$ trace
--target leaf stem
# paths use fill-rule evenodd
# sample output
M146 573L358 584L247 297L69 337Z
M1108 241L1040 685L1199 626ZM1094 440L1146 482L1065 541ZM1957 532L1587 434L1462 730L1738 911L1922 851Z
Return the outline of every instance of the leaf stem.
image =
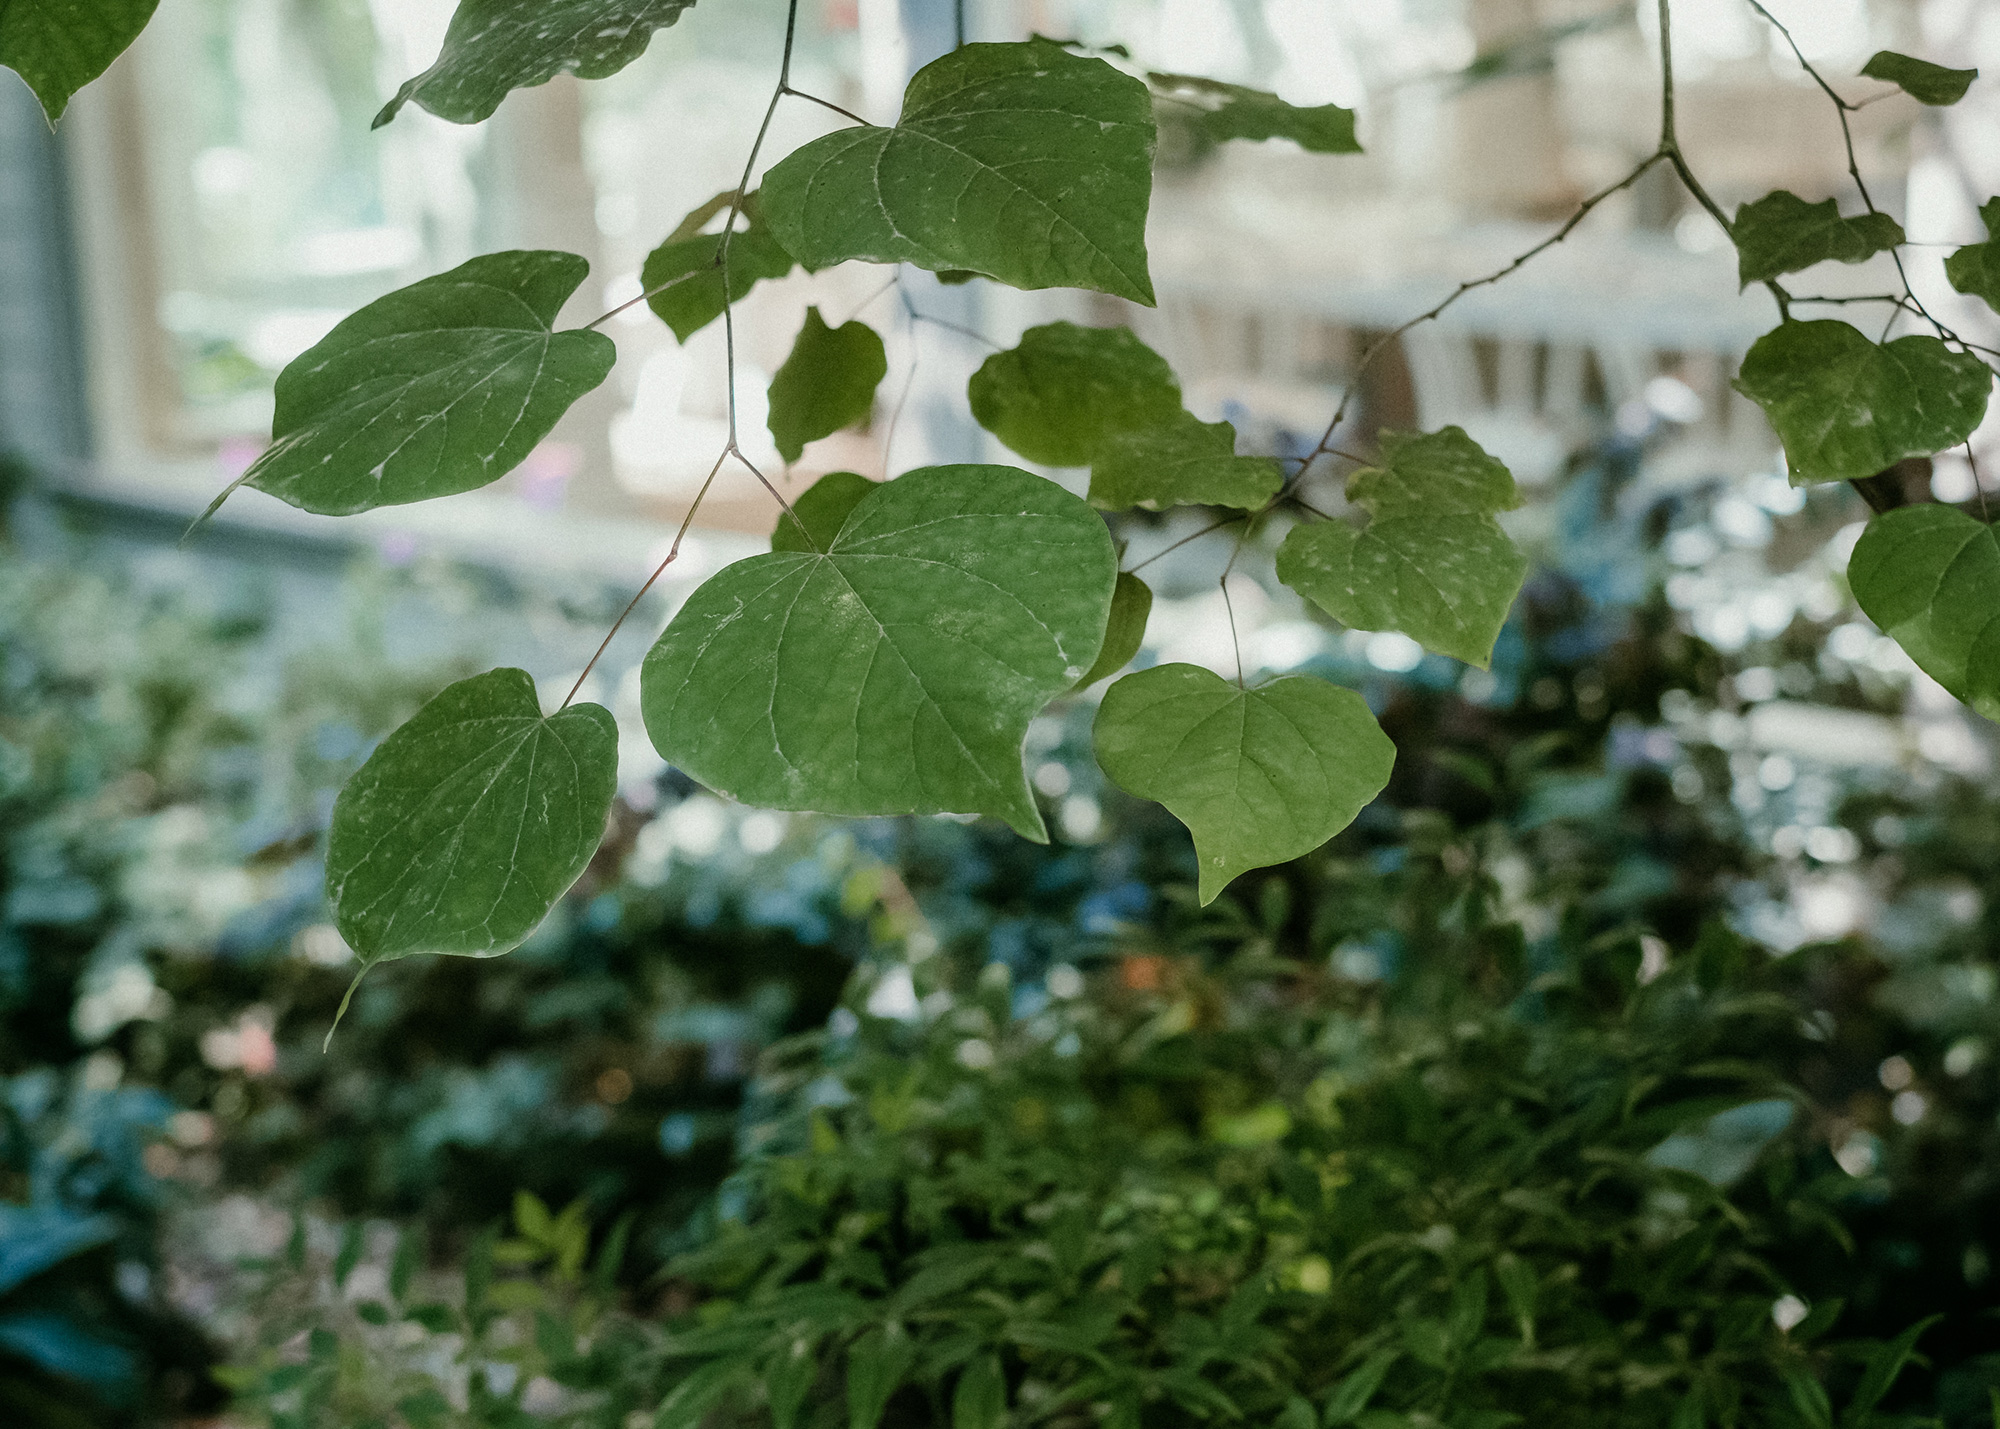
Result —
M852 120L857 124L868 125L869 121L841 106L811 93L787 85L782 86L782 94L794 96L808 101Z
M1240 512L1234 515L1219 519L1195 533L1179 539L1132 567L1127 573L1134 574L1174 551L1238 521L1247 521L1252 513Z

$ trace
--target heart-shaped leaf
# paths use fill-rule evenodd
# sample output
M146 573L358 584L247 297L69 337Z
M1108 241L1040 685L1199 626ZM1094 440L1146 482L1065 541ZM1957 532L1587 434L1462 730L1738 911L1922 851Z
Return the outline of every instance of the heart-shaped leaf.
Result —
M1930 455L1960 443L1977 427L1985 411L1994 374L1974 354L1952 350L1935 337L1909 336L1879 345L1848 324L1830 319L1805 322L1787 321L1757 340L1744 360L1735 386L1761 406L1782 440L1795 482L1854 479L1881 472L1903 458Z
M968 394L974 419L1013 450L1032 461L1055 466L1087 466L1109 435L1170 421L1181 409L1181 390L1167 362L1125 328L1087 327L1065 321L1027 329L1016 347L988 357L969 381Z
M840 529L855 507L882 483L850 471L834 471L823 476L792 502L792 515L781 514L772 534L771 547L773 551L820 552L829 548Z
M1094 505L1115 510L1138 506L1158 510L1178 505L1214 505L1253 510L1264 505L1283 487L1283 472L1275 459L1235 454L1235 430L1228 422L1206 423L1181 410L1168 421L1139 430L1112 434L1102 443L1092 463L1089 496Z
M2000 311L2000 198L1993 198L1980 208L1980 215L1989 235L1988 241L1959 248L1945 260L1946 277L1959 292L1982 299L1990 307Z
M1152 590L1138 577L1128 572L1120 572L1117 578L1103 643L1095 663L1076 683L1075 688L1082 689L1121 670L1138 652L1143 642L1153 602Z
M1094 289L1150 305L1154 301L1144 245L1154 131L1147 88L1098 59L1077 56L1048 40L963 46L921 68L908 85L901 117L893 129L865 124L821 138L794 152L771 170L763 183L766 216L780 244L813 272L848 259L911 263L934 271L970 270L1026 290L1064 286Z
M721 235L703 233L703 227L732 206L734 190L716 196L687 215L672 235L648 255L641 272L642 291L649 293L648 306L672 329L681 343L721 315L725 307L723 270L717 260ZM794 258L780 246L762 220L759 194L754 192L745 197L738 216L739 225L728 254L728 301L739 302L760 280L782 278L796 266Z
M694 591L645 658L641 702L648 731L661 755L699 781L748 804L845 814L992 813L1029 838L1047 837L1025 776L1021 748L1030 719L1089 669L1104 637L1116 574L1114 548L1101 518L1058 486L1013 467L966 465L919 469L878 487L855 506L826 552L775 551L733 563Z
M589 272L585 259L561 252L531 251L490 254L386 295L341 322L329 335L286 367L277 382L272 445L251 466L241 481L313 513L341 515L448 495L487 485L521 462L575 401L604 381L617 355L612 341L597 332L553 330L556 313Z
M1431 434L1386 433L1381 465L1356 471L1347 484L1349 498L1372 514L1365 530L1338 520L1294 527L1276 557L1279 578L1348 626L1365 630L1400 630L1430 650L1484 667L1526 574L1527 561L1491 514L1519 505L1512 475L1455 425Z
M1965 94L1980 72L1976 69L1952 69L1896 52L1884 50L1876 53L1861 70L1862 75L1894 84L1927 106L1947 106L1957 103Z
M158 0L0 0L0 64L17 72L37 96L51 125L59 120L72 96L102 73L142 32L157 7Z
M862 321L849 321L837 329L828 327L816 306L808 308L805 322L785 363L777 370L769 389L768 426L778 450L788 463L798 460L806 444L867 419L872 411L875 393L888 368L882 339Z
M1848 572L1850 586L1863 611L1939 684L1989 718L2000 718L2000 532L1949 505L1921 504L1899 508L1873 518L1854 548Z
M507 952L527 937L580 875L601 841L617 781L616 729L610 712L591 703L543 717L531 678L520 669L498 669L448 686L383 742L344 787L334 806L327 853L327 890L339 931L366 965L423 952L484 956Z
M1359 694L1311 676L1288 676L1247 691L1198 666L1172 663L1124 676L1108 689L1094 724L1095 751L1102 769L1115 783L1136 796L1157 800L1191 828L1198 860L1200 901L1209 904L1239 873L1303 856L1341 830L1387 785L1396 751Z
M389 123L410 100L435 115L458 124L474 124L491 116L510 90L540 85L565 72L586 79L607 78L641 56L655 30L672 25L695 0L461 0L445 34L440 55L428 70L406 82L374 120L374 128Z
M1149 73L1148 80L1170 101L1190 106L1195 112L1194 127L1213 141L1288 139L1310 152L1329 154L1353 154L1363 152L1355 132L1355 111L1335 105L1305 107L1291 105L1272 93L1200 77L1175 74Z
M1824 261L1859 263L1878 253L1892 250L1905 241L1903 229L1892 217L1877 212L1842 218L1833 199L1811 205L1788 191L1777 190L1762 199L1740 207L1730 233L1739 253L1739 283L1744 286L1802 270Z

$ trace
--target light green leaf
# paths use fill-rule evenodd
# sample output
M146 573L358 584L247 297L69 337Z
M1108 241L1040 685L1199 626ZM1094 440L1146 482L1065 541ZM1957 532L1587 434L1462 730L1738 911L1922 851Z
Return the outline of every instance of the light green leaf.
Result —
M1989 718L2000 718L2000 537L1993 528L1948 505L1924 504L1901 507L1873 518L1854 548L1848 572L1850 586L1863 611L1939 684Z
M811 1339L801 1336L783 1348L766 1367L762 1377L773 1429L792 1429L819 1371L817 1346Z
M1098 59L1079 57L1044 39L1022 43L968 44L923 67L911 80L896 127L858 126L813 141L774 166L763 183L767 217L780 244L813 271L850 259L911 263L934 271L969 270L1024 289L1070 286L1094 289L1150 305L1154 301L1144 247L1154 130L1147 88Z
M2000 310L2000 198L1993 198L1980 208L1980 215L1989 235L1988 241L1959 248L1945 260L1945 271L1948 279L1958 291L1981 299L1994 309Z
M1318 847L1347 825L1386 786L1396 752L1360 695L1311 676L1289 676L1246 691L1196 665L1168 664L1125 676L1111 686L1095 719L1094 736L1098 762L1113 782L1138 797L1156 799L1191 828L1199 862L1199 900L1206 905L1234 878L1247 870L1291 860Z
M973 1358L961 1373L954 1390L952 1413L952 1429L1002 1429L1005 1423L1007 1408L1007 1385L999 1360L990 1354Z
M647 656L641 677L646 726L660 754L694 778L748 804L856 815L946 811L995 814L1032 839L1046 837L1023 767L1021 749L1029 720L1092 665L1104 636L1116 573L1114 550L1101 518L1055 484L1010 467L966 465L919 469L875 489L853 509L826 553L775 551L731 564L692 594Z
M1082 689L1122 669L1137 653L1143 641L1153 602L1153 593L1137 575L1120 571L1116 582L1104 640L1096 661L1073 688Z
M656 30L673 24L695 0L461 0L447 30L439 56L429 69L405 83L374 120L374 128L386 125L411 99L433 114L458 124L474 124L491 116L510 90L540 85L565 72L588 80L608 77L640 57Z
M0 0L0 64L17 72L35 93L51 126L61 117L72 95L103 73L143 30L156 9L159 0Z
M876 1429L890 1398L914 1363L916 1350L908 1335L895 1325L866 1333L849 1346L847 1357L846 1386L850 1429Z
M530 677L519 669L499 669L450 685L382 743L343 789L334 806L327 853L327 888L337 927L366 965L418 953L490 955L507 952L527 937L581 873L602 839L616 783L616 729L608 710L585 703L544 718Z
M816 306L808 308L805 322L785 363L778 369L769 389L768 426L780 453L788 463L798 460L807 444L865 420L872 412L875 392L888 370L883 340L865 323L851 320L836 329L828 327Z
M793 517L781 515L772 533L771 549L778 552L819 552L829 548L841 527L857 505L881 484L857 473L836 470L820 478L792 503Z
M336 516L448 495L488 485L522 461L576 400L605 380L616 357L615 346L599 332L553 330L556 313L589 272L584 258L560 252L518 251L481 256L451 271L390 293L343 320L329 335L286 367L277 380L272 445L253 463L241 481L306 510Z
M1355 111L1335 105L1304 107L1290 105L1272 93L1195 76L1149 73L1147 79L1167 98L1195 106L1200 112L1194 126L1213 141L1288 139L1310 152L1329 154L1354 154L1363 152L1355 133Z
M1928 106L1948 106L1960 101L1979 74L1977 69L1952 69L1899 53L1885 50L1876 53L1861 70L1862 75L1897 85L1913 98Z
M649 292L648 307L672 329L682 343L725 311L723 271L717 260L721 235L701 232L710 221L728 210L735 193L722 193L690 213L672 235L648 255L641 272L642 291ZM753 192L743 201L737 232L728 252L728 301L739 302L760 280L782 278L796 265L793 256L780 246L762 220L759 195Z
M1027 329L1016 348L989 356L969 381L968 394L974 419L1013 450L1029 460L1055 466L1087 466L1108 436L1169 421L1182 410L1180 388L1167 362L1125 328L1084 327L1065 321Z
M1169 421L1146 429L1113 434L1102 444L1092 464L1089 497L1093 504L1110 510L1139 506L1157 510L1177 505L1200 504L1252 509L1264 506L1283 486L1283 471L1273 458L1235 455L1235 430L1228 422L1204 423L1187 412L1177 412Z
M1740 207L1730 233L1739 253L1739 283L1745 286L1809 268L1825 260L1857 264L1878 253L1892 250L1905 241L1902 227L1887 214L1869 213L1849 218L1840 216L1834 199L1809 204L1788 191L1778 190L1755 202Z
M1759 339L1745 358L1735 387L1760 405L1783 442L1795 482L1853 479L1881 472L1903 458L1931 455L1963 441L1978 425L1986 408L1993 373L1973 354L1953 351L1935 337L1909 336L1879 345L1848 324L1831 320L1785 322Z
M1491 514L1519 504L1512 475L1455 425L1431 434L1386 433L1381 466L1357 470L1348 482L1348 497L1372 514L1365 530L1339 520L1294 527L1281 546L1276 563L1279 578L1343 623L1359 630L1400 630L1432 651L1484 667L1527 572L1527 561Z
M1380 1350L1343 1378L1329 1395L1324 1412L1325 1429L1335 1429L1353 1422L1367 1406L1400 1353L1395 1350Z

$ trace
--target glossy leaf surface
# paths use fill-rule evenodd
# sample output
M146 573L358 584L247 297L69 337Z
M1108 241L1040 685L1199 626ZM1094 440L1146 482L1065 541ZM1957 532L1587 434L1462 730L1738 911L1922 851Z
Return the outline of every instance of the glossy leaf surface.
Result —
M1989 235L1987 241L1959 248L1945 259L1945 271L1948 279L1959 292L1980 298L1990 307L2000 312L2000 198L1993 198L1980 208L1980 215Z
M729 565L690 596L645 660L641 698L648 730L661 756L710 787L753 805L846 814L993 813L1031 839L1046 836L1023 769L1021 747L1030 719L1092 666L1104 637L1117 569L1112 544L1100 516L1055 484L1010 467L963 465L920 469L878 487L855 506L825 554L777 550Z
M1117 578L1103 642L1096 660L1074 687L1081 690L1119 671L1132 660L1142 645L1153 603L1153 592L1139 577L1128 572L1120 572Z
M1952 69L1896 52L1884 50L1876 53L1861 70L1862 75L1894 84L1926 106L1949 106L1961 100L1980 71L1976 69Z
M766 216L779 243L811 271L850 259L911 263L934 271L969 270L1021 288L1082 287L1152 304L1144 243L1155 129L1146 87L1100 60L1076 56L1044 39L1024 43L968 44L927 65L911 80L897 126L856 126L809 143L772 168L763 184Z
M1354 111L1337 105L1295 106L1268 92L1196 76L1150 73L1147 79L1173 102L1195 105L1200 111L1194 126L1213 141L1288 139L1310 152L1326 154L1357 154L1363 150L1356 136Z
M1779 190L1740 208L1730 234L1739 252L1739 281L1744 286L1805 269L1823 261L1861 262L1875 254L1891 250L1905 240L1900 224L1886 214L1870 213L1843 218L1834 199L1810 204L1785 190Z
M789 462L798 460L806 444L866 420L872 411L875 393L888 368L882 339L864 323L852 320L835 329L827 326L816 306L809 308L802 328L785 363L777 371L769 389L768 426L780 454Z
M968 394L974 419L1013 450L1032 461L1055 466L1088 465L1108 436L1171 420L1181 409L1180 387L1166 361L1125 328L1087 327L1065 321L1027 329L1017 347L989 356L969 381Z
M143 30L157 8L158 0L0 0L0 64L17 72L33 91L52 125L62 116L72 95L102 74Z
M1855 598L1872 621L1897 641L1926 674L1988 718L2000 718L2000 533L1950 505L1922 504L1894 509L1873 519L1854 548L1847 575Z
M1198 857L1200 902L1210 903L1238 874L1305 855L1341 830L1386 786L1396 753L1360 695L1312 676L1288 676L1247 691L1198 666L1170 664L1124 676L1108 690L1093 727L1096 755L1107 776L1131 794L1157 800L1190 827Z
M648 255L640 277L650 309L672 329L681 343L722 315L725 306L723 270L717 261L721 235L702 233L703 226L727 209L734 193L724 193L693 211L667 240ZM740 301L759 281L784 277L796 266L794 258L780 246L762 220L758 193L746 197L728 256L728 301Z
M1196 504L1252 509L1265 505L1283 486L1283 471L1277 462L1269 457L1236 455L1234 429L1228 422L1205 423L1187 412L1177 412L1169 422L1139 430L1114 434L1103 443L1092 465L1089 495L1094 505L1113 510L1142 506L1154 510Z
M834 471L823 476L793 501L791 518L781 514L773 530L771 543L772 551L819 552L828 549L842 526L855 507L881 484L852 471Z

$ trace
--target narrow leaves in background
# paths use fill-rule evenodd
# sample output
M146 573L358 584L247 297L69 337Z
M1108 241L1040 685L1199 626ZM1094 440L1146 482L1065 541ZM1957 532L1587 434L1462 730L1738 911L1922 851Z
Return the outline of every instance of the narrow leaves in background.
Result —
M1861 70L1861 75L1894 84L1926 106L1949 106L1961 100L1980 71L1976 69L1952 69L1896 52L1884 50L1876 53Z
M641 281L649 306L683 343L724 312L724 275L718 257L722 235L703 233L704 226L728 210L734 197L733 190L716 196L690 213L668 239L650 253L642 268ZM728 301L740 301L759 281L784 277L796 266L793 257L780 246L762 221L758 193L746 195L739 214L739 227L728 254Z
M1027 329L1016 347L988 357L968 382L968 395L974 419L1013 450L1029 460L1055 466L1088 465L1106 439L1112 435L1169 421L1181 410L1181 391L1168 363L1126 328L1086 327L1065 321Z
M1141 506L1155 511L1178 505L1212 505L1249 509L1263 506L1283 487L1283 471L1272 457L1236 455L1234 429L1228 422L1205 423L1187 412L1177 412L1169 422L1139 430L1115 434L1102 444L1092 464L1089 498L1098 507L1115 510Z
M1744 286L1805 269L1825 260L1857 264L1878 253L1890 251L1905 241L1902 227L1887 214L1867 213L1849 218L1840 216L1835 199L1809 204L1786 190L1778 190L1755 202L1740 207L1730 232L1739 254L1739 281Z
M1191 106L1200 111L1193 127L1213 141L1288 139L1310 152L1326 154L1359 154L1363 150L1356 136L1354 111L1333 104L1309 107L1293 106L1269 92L1189 75L1149 73L1147 79L1172 103Z
M101 74L137 37L157 9L158 0L0 0L0 64L17 72L34 92L51 125L61 118L72 95Z
M828 327L816 306L808 308L804 324L785 363L778 370L769 388L768 426L780 454L788 463L798 460L806 444L866 420L872 411L875 393L888 368L882 339L865 323L851 320L837 329Z

